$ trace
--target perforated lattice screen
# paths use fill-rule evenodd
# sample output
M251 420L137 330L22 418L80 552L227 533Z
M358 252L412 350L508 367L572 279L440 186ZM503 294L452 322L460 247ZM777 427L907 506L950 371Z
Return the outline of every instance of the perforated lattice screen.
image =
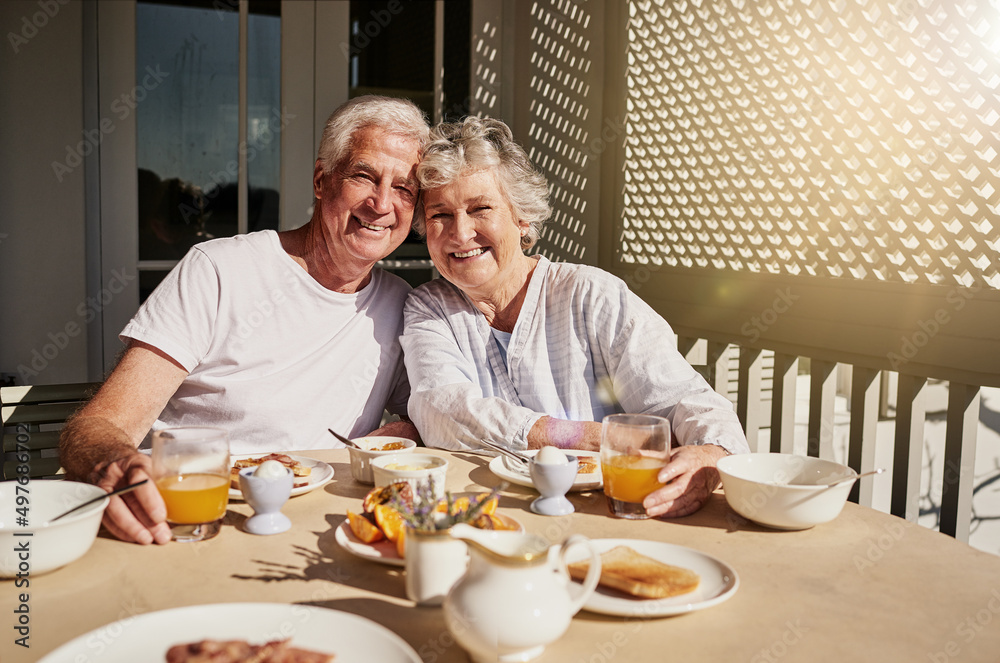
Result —
M629 8L625 203L618 255L624 262L784 274L1000 288L1000 217L1000 7L996 2L819 0L673 1L632 1Z
M583 262L586 252L585 221L591 197L597 194L596 186L588 192L589 171L596 174L596 155L589 146L600 118L589 110L594 103L594 92L589 81L594 58L603 56L594 53L595 23L592 7L585 1L557 0L540 0L531 4L529 87L529 104L530 122L526 142L529 156L537 168L546 175L550 185L553 215L543 228L539 252L555 259Z
M473 66L471 86L472 90L470 107L476 115L484 117L500 117L499 97L501 76L499 64L499 51L501 44L500 16L489 15L473 25L472 36Z

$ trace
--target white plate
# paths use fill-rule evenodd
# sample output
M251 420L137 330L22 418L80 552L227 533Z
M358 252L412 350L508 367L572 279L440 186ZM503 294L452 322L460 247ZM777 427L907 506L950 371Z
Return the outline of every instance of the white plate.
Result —
M344 520L335 531L335 541L342 548L355 556L391 566L404 566L405 560L399 556L396 550L396 544L386 539L373 543L365 543L358 539L352 532L348 521Z
M137 661L164 661L167 650L174 645L205 640L246 640L254 644L290 637L294 646L335 655L336 663L367 663L374 660L383 663L420 663L421 659L403 639L377 623L354 614L310 606L266 603L231 603L192 606L148 613L104 626L69 642L42 659L40 663L70 663L83 660L99 663L133 663ZM105 644L95 651L94 644L97 640ZM107 633L119 633L116 638L107 638Z
M662 562L691 570L700 576L700 585L694 592L664 599L643 599L630 597L620 592L599 585L585 603L584 608L593 612L610 615L633 617L660 617L682 614L714 606L730 598L736 591L739 585L739 579L734 569L718 559L686 547L653 541L628 539L591 539L595 547L601 554L619 545L627 546L640 553ZM567 555L567 563L585 559L588 555L583 546L575 546Z
M293 488L290 494L292 497L313 491L327 484L332 480L334 473L333 467L324 462L309 458L288 454L284 454L312 470L305 485ZM258 453L254 454L241 454L231 456L231 467L237 460L262 457L268 455L265 453ZM231 487L228 494L231 499L243 499L242 492Z
M397 552L395 543L384 539L374 543L365 543L358 539L351 530L348 520L344 520L335 531L335 541L341 548L358 557L383 564L401 567L405 565L405 559L400 557ZM513 518L500 514L495 514L509 526L516 525L519 531L523 531L523 526Z
M599 460L600 456L599 452L571 450L566 452L580 457L587 456L598 459L598 468L596 472L583 474L578 474L570 491L582 491L600 489L604 485ZM531 488L534 487L530 477L526 472L523 473L508 466L504 461L504 456L496 456L489 463L490 470L497 476L514 484ZM536 454L537 450L523 452L527 455L532 456Z

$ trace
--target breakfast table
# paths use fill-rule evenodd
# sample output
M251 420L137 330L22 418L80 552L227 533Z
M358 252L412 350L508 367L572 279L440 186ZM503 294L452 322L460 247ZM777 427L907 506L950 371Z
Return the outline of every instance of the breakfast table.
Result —
M835 520L804 531L777 531L758 526L735 514L720 491L695 515L676 519L635 521L610 518L601 490L569 493L575 513L547 518L528 509L537 493L527 487L507 485L501 489L499 513L519 521L526 530L556 544L576 533L595 539L638 539L682 546L719 561L734 571L733 590L722 600L673 616L611 615L582 610L573 619L568 631L535 660L579 663L663 661L749 662L782 661L936 661L1000 661L1000 559L946 536L886 514L850 503ZM352 480L347 449L297 452L332 465L334 478L319 489L291 498L281 511L292 520L292 529L272 536L255 536L242 529L251 509L241 501L231 501L221 533L209 541L146 547L120 542L102 533L83 558L51 573L30 577L30 587L17 589L12 580L0 581L0 662L38 661L64 644L90 633L74 661L111 661L116 640L124 638L142 614L200 604L269 603L326 608L365 617L399 635L426 663L469 660L445 625L442 608L418 606L406 598L403 568L356 556L336 540L347 511L359 512L369 487ZM501 483L482 454L429 450L448 460L448 491L482 491ZM18 605L30 606L28 648L15 645ZM365 636L360 631L329 632L331 651ZM150 651L149 661L162 660L162 654Z

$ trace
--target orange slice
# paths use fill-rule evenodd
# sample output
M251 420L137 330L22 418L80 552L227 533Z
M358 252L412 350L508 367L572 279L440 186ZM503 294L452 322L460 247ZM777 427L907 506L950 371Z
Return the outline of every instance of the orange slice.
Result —
M451 515L456 515L464 512L468 510L470 506L470 497L463 496L456 498L452 504Z
M387 505L383 504L379 504L374 507L375 520L382 532L389 541L396 542L401 535L405 525L405 521L398 511Z
M498 508L498 498L494 497L484 504L480 512L481 513L493 516ZM477 497L477 503L482 500L488 497L489 493L485 493Z
M469 507L469 498L464 496L455 499L452 503L450 515L455 515L468 509ZM448 505L447 500L441 498L434 508L437 513L445 513L448 509Z
M451 515L455 515L468 510L472 506L487 498L490 493L483 493L471 497L466 496L462 496L455 499L452 505ZM498 498L493 498L483 506L479 513L495 514L498 504ZM447 502L442 499L435 507L436 512L443 513L447 510Z
M405 559L405 540L406 536L405 533L406 529L404 526L400 531L398 538L396 540L396 548L398 556Z
M348 518L350 527L355 536L364 543L374 543L384 538L383 532L363 516L347 511Z

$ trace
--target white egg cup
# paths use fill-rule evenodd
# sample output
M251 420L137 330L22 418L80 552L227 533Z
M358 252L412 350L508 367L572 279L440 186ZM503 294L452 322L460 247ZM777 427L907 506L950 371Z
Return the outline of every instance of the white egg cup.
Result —
M533 501L530 507L533 512L541 515L554 516L568 515L575 511L574 506L565 496L575 481L578 469L578 459L574 456L568 456L568 462L564 464L544 464L532 460L529 467L532 483L542 496Z
M291 526L291 520L279 511L289 498L294 480L293 472L286 467L284 475L272 478L254 477L255 466L239 471L239 483L244 499L254 510L255 514L245 521L246 532L259 535L271 535L287 531Z

